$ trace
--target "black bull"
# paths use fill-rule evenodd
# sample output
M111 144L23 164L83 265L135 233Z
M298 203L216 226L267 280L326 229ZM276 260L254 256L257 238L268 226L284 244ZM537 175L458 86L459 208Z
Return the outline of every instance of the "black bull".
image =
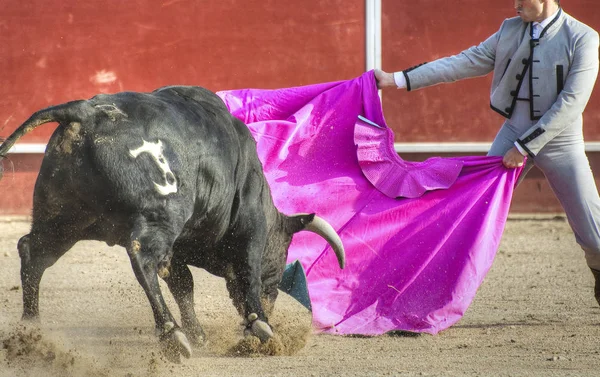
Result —
M191 343L202 343L206 337L194 313L193 280L188 265L197 266L226 279L226 285L234 305L247 324L245 334L258 336L263 342L273 335L268 322L285 266L288 248L294 233L303 230L313 231L326 239L336 254L341 268L344 264L344 252L340 238L329 224L313 214L283 215L275 206L256 151L256 144L245 124L232 115L218 96L202 87L163 87L151 93L126 92L67 103L37 111L0 146L0 160L21 136L47 122L59 122L58 126L49 141L34 191L31 231L18 242L23 292L23 319L39 318L39 286L43 273L80 240L97 240L124 247L128 253L136 278L145 291L152 309L160 342L172 359L191 355ZM164 279L180 309L181 328L166 305L161 292L157 275Z

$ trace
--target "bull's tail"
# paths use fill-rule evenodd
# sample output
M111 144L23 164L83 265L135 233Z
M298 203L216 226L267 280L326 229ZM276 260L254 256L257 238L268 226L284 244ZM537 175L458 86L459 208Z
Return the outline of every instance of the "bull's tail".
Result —
M0 146L0 161L5 158L8 152L19 139L39 126L46 123L57 122L60 124L67 124L73 122L81 122L85 119L89 119L90 115L93 115L94 109L86 100L78 100L59 105L46 108L35 113L12 133ZM0 179L2 176L2 167L0 164Z

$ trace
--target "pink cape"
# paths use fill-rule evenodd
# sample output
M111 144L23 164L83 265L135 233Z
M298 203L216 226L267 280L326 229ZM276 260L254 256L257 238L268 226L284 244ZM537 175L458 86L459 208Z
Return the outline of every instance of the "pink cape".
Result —
M299 260L306 271L313 312L313 323L317 330L330 333L376 335L395 330L436 333L456 323L464 314L492 263L502 235L519 169L504 169L500 157L433 158L423 162L405 162L393 150L393 134L385 122L372 70L352 80L273 90L246 89L218 92L233 114L247 124L257 142L258 152L277 207L282 213L314 212L328 221L339 233L346 250L346 268L341 270L331 249L323 239L311 233L303 232L296 234L289 251L288 261ZM359 115L379 126L360 120Z

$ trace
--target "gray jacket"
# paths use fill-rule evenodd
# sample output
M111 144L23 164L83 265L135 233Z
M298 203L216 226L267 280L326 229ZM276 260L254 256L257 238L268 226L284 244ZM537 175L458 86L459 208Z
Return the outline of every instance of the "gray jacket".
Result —
M531 69L529 99L531 120L538 121L516 141L533 157L551 140L566 128L577 123L581 124L581 116L592 92L599 68L599 37L596 31L567 14L561 8L556 17L541 33L538 40L531 39L532 24L523 22L519 17L507 19L503 22L499 30L485 41L458 54L414 67L403 71L407 82L407 89L412 90L436 84L485 75L493 71L490 101L491 108L510 120L516 104L518 92L528 69Z

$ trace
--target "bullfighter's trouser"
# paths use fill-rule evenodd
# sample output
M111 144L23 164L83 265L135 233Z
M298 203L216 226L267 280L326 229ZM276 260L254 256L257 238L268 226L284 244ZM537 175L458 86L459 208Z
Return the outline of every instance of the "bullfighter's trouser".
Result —
M562 205L577 242L585 252L586 261L589 267L596 270L600 270L600 198L584 147L582 128L582 117L568 127L560 134L551 141L533 158L529 158L521 176L521 180L530 168L535 164L545 175L554 193ZM515 141L531 125L515 126L506 120L498 133L488 153L491 156L502 156L513 147Z

